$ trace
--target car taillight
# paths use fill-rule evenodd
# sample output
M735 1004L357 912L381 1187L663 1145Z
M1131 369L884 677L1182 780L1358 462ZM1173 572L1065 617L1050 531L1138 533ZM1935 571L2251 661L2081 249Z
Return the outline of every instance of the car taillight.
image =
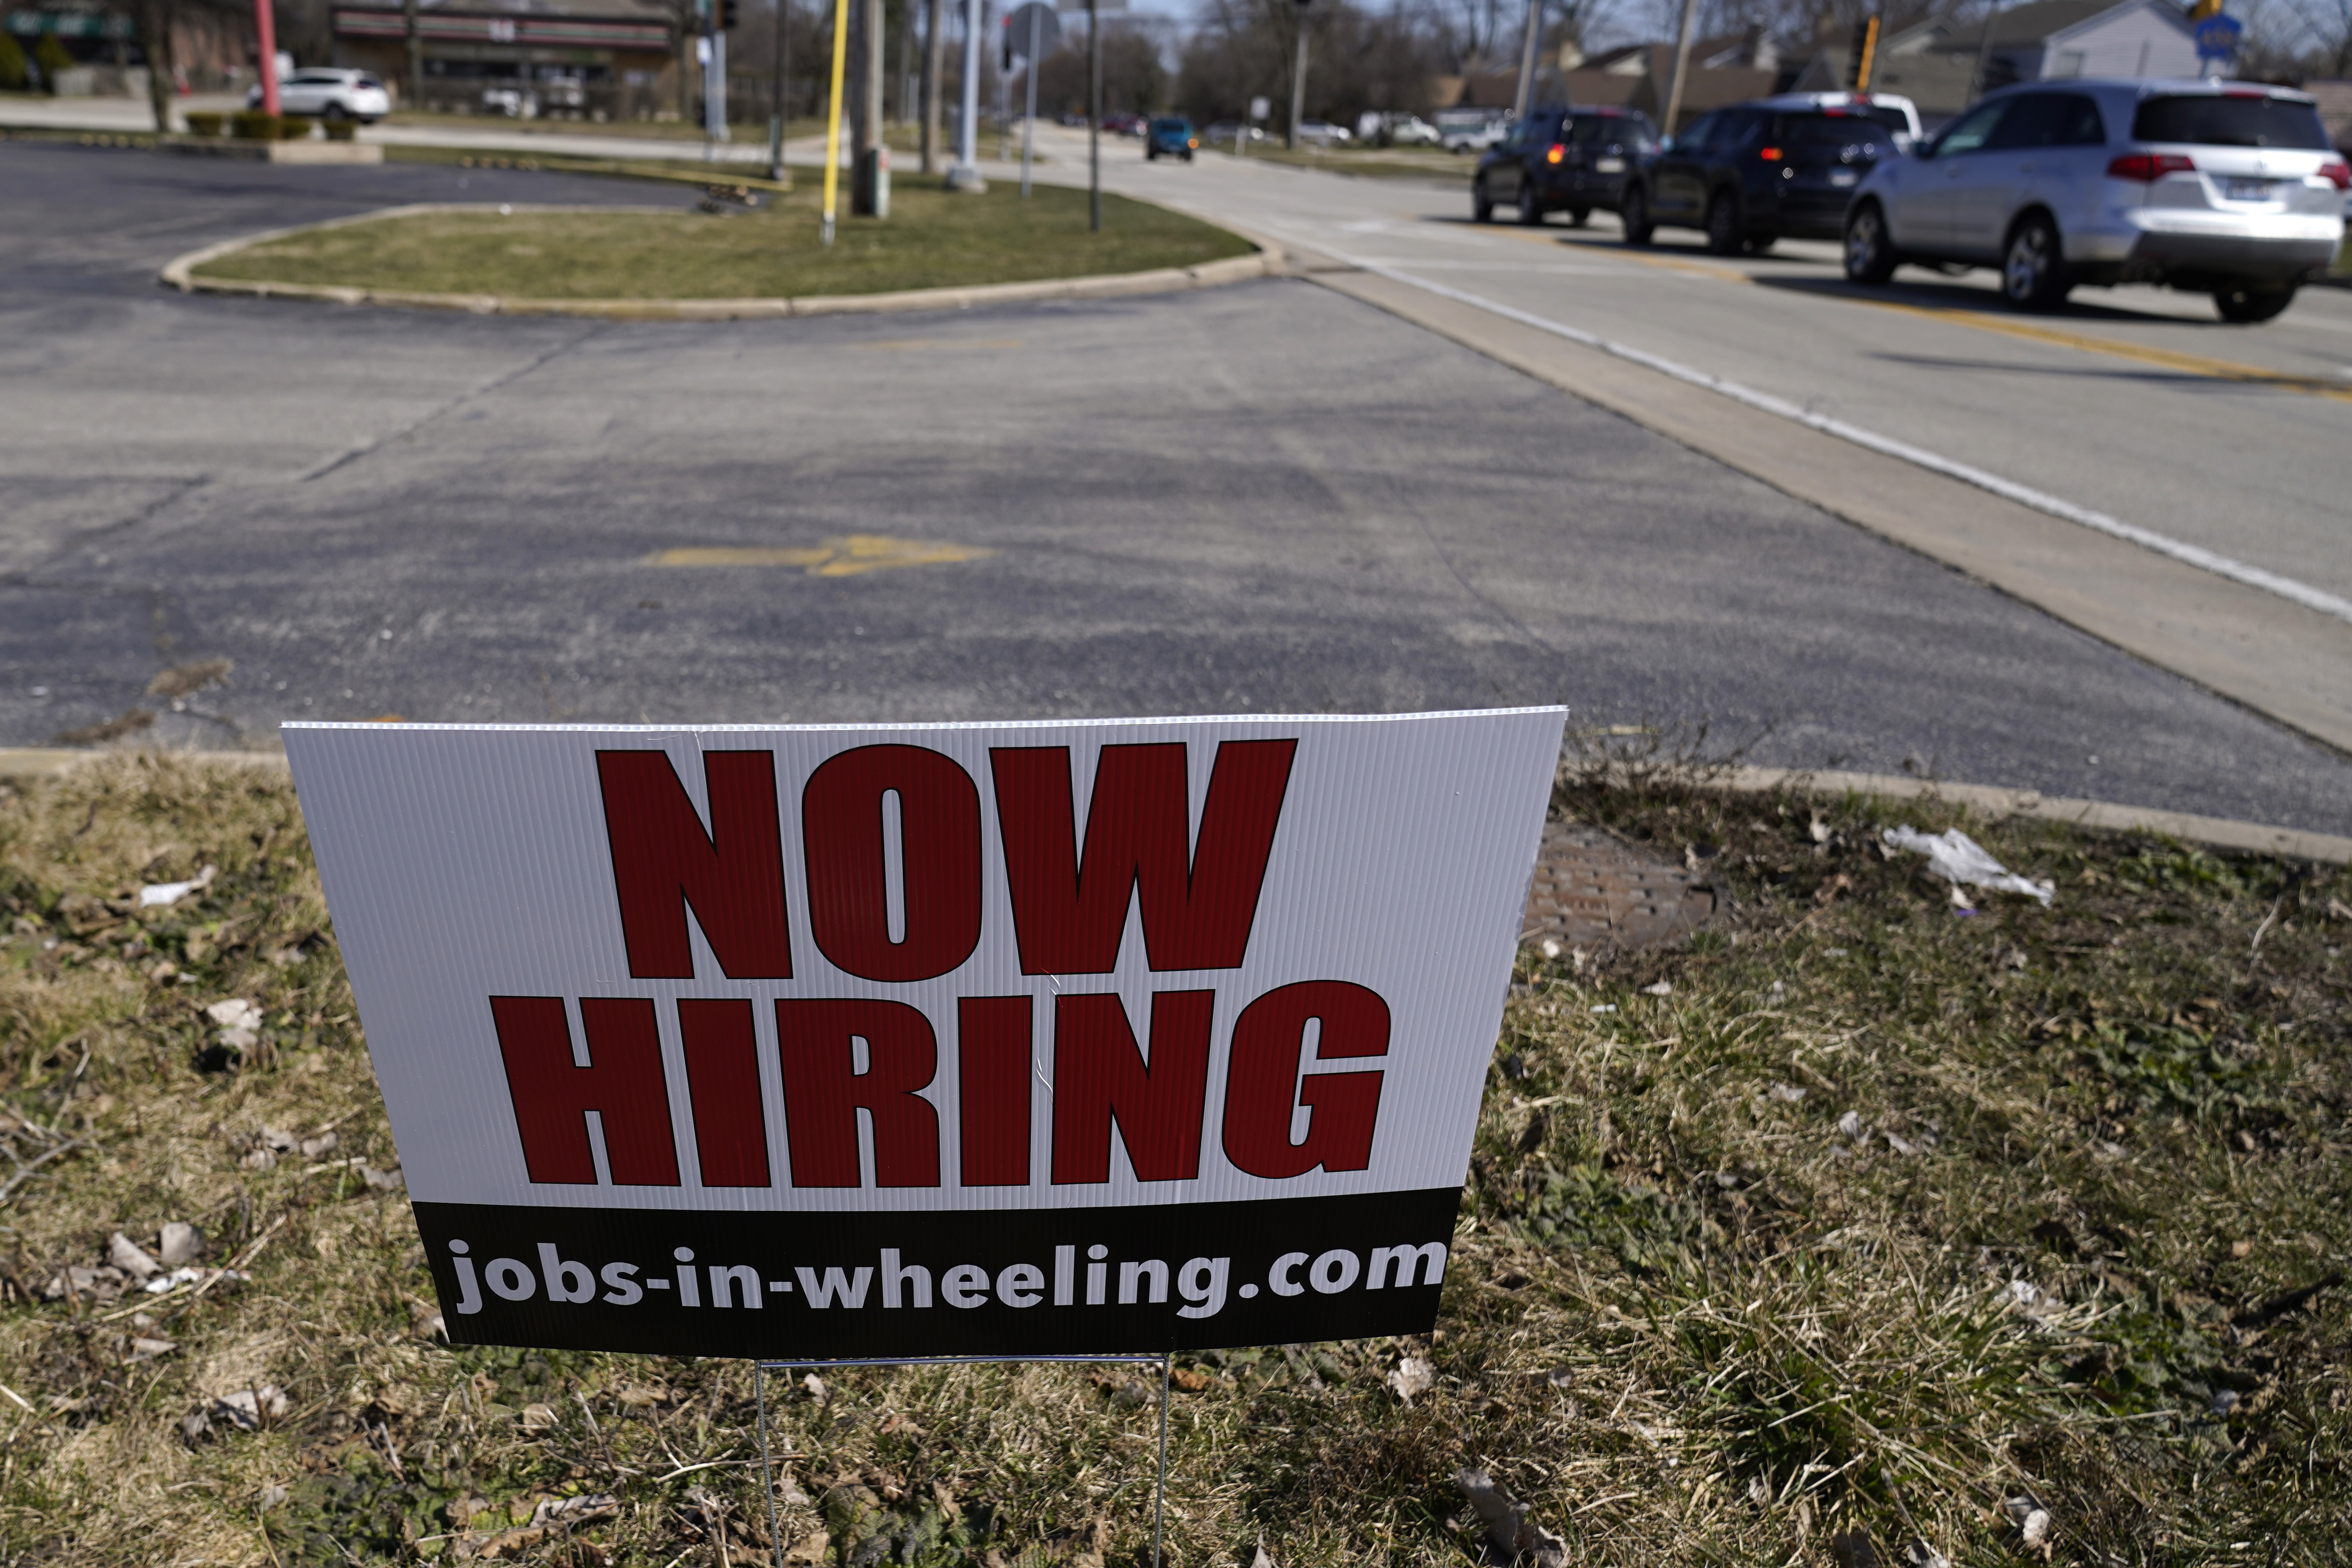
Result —
M1780 162L1785 156L1781 148L1768 146L1760 149L1759 155L1762 160L1768 162Z
M1565 152L1564 145L1556 143L1549 148L1546 154L1546 163L1554 165L1559 164L1564 161Z
M2352 187L2352 164L2340 158L2325 161L2317 171L2318 176L2327 180L2339 193Z
M2147 183L2155 181L2169 174L2182 172L2193 172L2195 166L2191 159L2185 155L2170 153L2135 153L2118 156L2110 163L2106 171L2108 177Z

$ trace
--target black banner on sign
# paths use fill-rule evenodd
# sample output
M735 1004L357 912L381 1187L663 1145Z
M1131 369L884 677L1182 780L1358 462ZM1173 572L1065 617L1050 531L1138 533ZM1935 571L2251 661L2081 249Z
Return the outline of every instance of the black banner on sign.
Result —
M1160 1352L1425 1332L1434 1324L1460 1193L1459 1189L1215 1204L985 1211L803 1213L586 1209L418 1203L415 1205L452 1342L655 1353L823 1359L900 1356Z

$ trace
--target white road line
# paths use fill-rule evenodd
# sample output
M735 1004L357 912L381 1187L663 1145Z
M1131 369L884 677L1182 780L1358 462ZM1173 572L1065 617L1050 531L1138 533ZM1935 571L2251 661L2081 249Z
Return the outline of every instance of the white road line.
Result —
M1375 262L1341 257L1369 273L1479 309L1718 394L1746 405L1977 487L2032 509L2123 541L2352 624L2352 602L2308 584L2076 504L1966 463L1805 408L1795 403L1566 324Z

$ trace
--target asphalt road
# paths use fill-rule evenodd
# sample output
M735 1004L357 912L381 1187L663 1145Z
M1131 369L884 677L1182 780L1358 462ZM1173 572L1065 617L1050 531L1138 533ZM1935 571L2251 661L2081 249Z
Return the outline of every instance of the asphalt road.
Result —
M1845 283L1832 242L1786 241L1765 257L1712 258L1696 233L1662 228L1652 247L1627 249L1610 214L1575 230L1559 215L1539 229L1471 224L1467 186L1325 176L1223 155L1151 164L1122 147L1108 164L1115 188L1239 224L1344 261L1389 268L1582 329L2000 475L2071 501L2352 600L2352 532L2343 498L2352 493L2352 290L2307 288L2284 318L2254 328L2222 324L2209 298L2143 286L2078 289L2063 311L2034 318L2007 309L1984 268L1957 278L1906 268L1890 289L1866 291ZM1040 132L1065 170L1083 155L1083 138L1055 129Z
M1622 420L1389 316L1300 280L1267 281L1195 294L897 317L740 323L603 323L375 311L166 294L152 268L218 236L449 192L454 169L297 170L15 143L0 150L0 744L39 744L144 704L163 741L267 747L280 719L790 721L1417 709L1567 700L1582 721L1755 740L1752 761L1941 775L2340 832L2352 771L2344 759L2014 602ZM475 171L459 198L647 202L661 186ZM175 711L143 692L160 668L221 658L235 672ZM713 548L788 552L772 565L663 565L661 552ZM927 552L852 536L962 547Z

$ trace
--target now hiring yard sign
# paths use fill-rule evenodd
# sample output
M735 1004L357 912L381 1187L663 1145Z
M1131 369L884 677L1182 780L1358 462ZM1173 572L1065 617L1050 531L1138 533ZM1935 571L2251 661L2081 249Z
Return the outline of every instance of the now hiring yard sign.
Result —
M805 1358L1149 1352L1422 1331L1431 1327L1565 719L1553 708L1421 715L877 726L698 727L288 725L284 739L449 1331L455 1342Z

